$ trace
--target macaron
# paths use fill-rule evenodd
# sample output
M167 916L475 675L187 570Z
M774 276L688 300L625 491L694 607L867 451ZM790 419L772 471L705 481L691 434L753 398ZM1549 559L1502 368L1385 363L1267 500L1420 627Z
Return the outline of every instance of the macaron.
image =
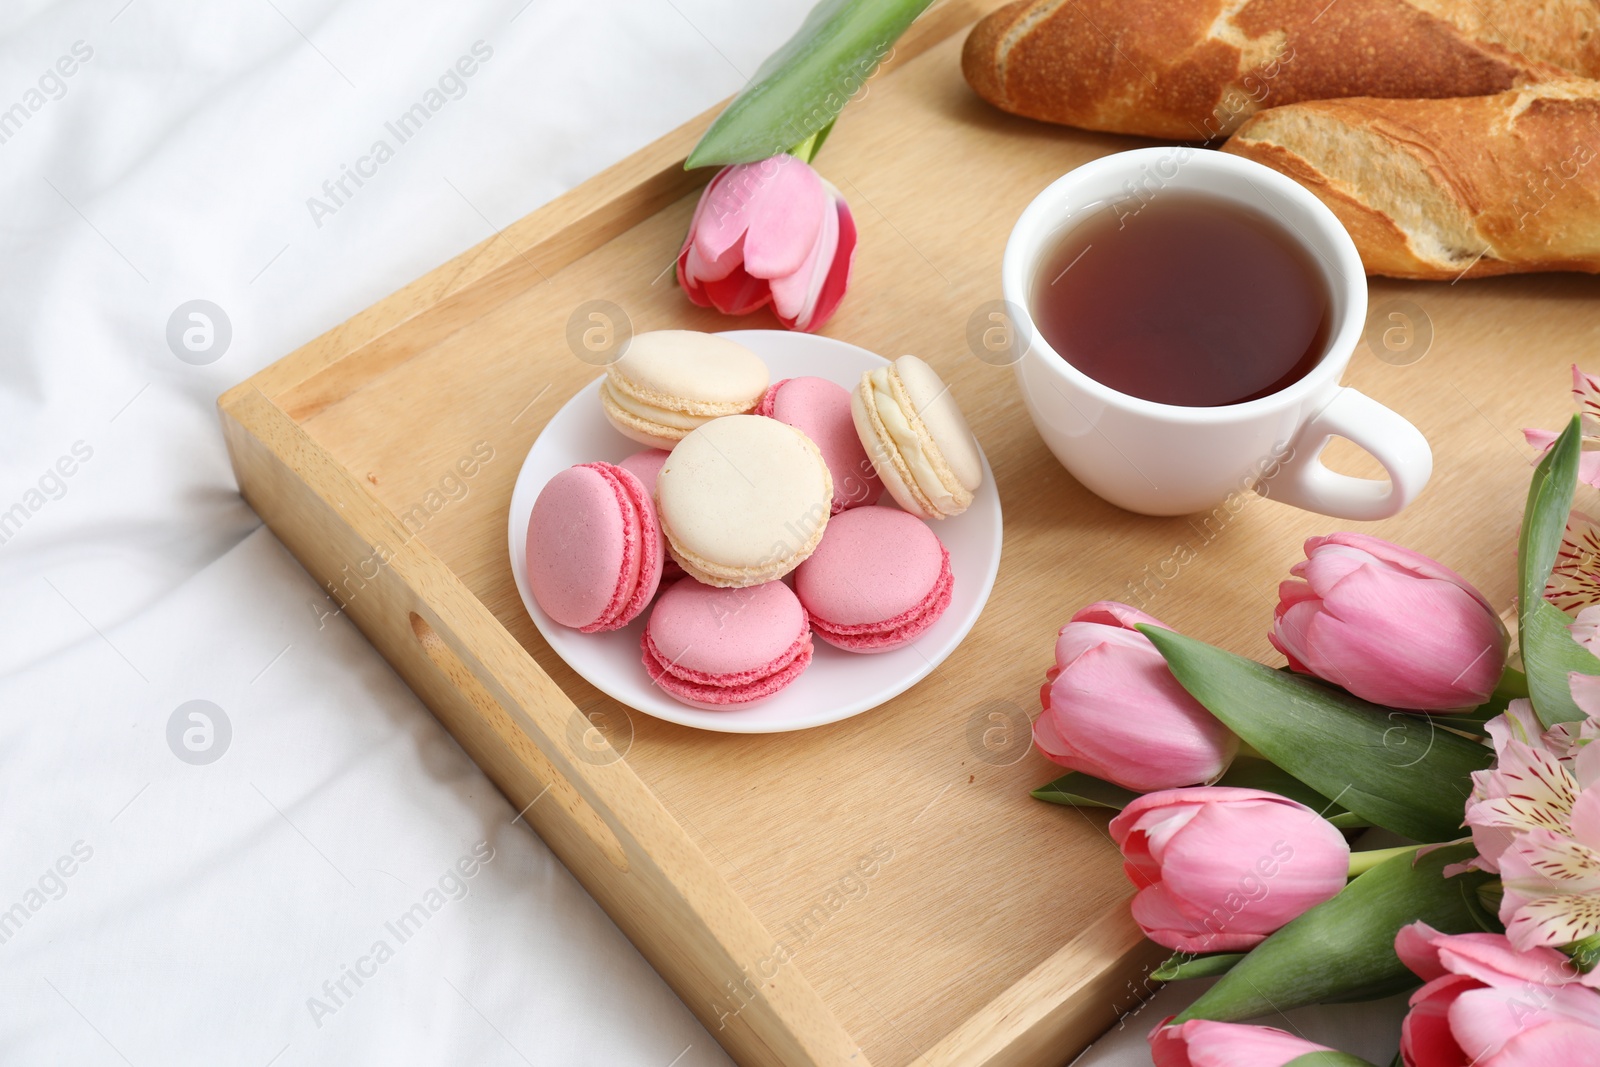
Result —
M691 431L717 417L752 412L769 385L769 373L764 363L750 349L724 337L691 331L669 330L639 333L630 340L622 356L609 365L599 393L606 418L625 436L647 446L669 449Z
M780 380L768 389L755 413L772 418L801 430L816 444L829 468L833 482L832 513L875 502L881 493L882 484L862 444L853 422L849 391L835 382L816 377L799 377Z
M865 372L851 399L854 425L882 481L900 507L917 516L934 519L960 514L970 506L984 476L981 455L969 426L945 383L927 363L912 355L904 355L889 365Z
M853 509L833 518L819 547L796 571L793 586L817 636L835 646L850 652L877 653L904 647L923 634L944 612L951 602L953 581L948 552L931 527L905 511L885 506Z
M641 639L643 663L653 682L680 702L707 710L737 710L773 696L796 680L813 658L813 645L805 611L787 585L778 581L740 589L710 587L686 578L665 589L652 611Z
M644 486L653 502L658 475L669 454L665 449L648 449L633 454L620 461L618 465L636 476ZM682 567L666 554L664 534L660 538L663 560L661 582L663 587L683 576Z
M711 421L682 438L665 461L656 484L657 507L669 552L690 576L715 587L749 587L771 582L790 572L815 550L829 521L833 492L831 474L816 444L800 431L776 420L752 415L736 415Z
M606 463L587 463L559 472L541 490L530 515L526 538L526 565L529 588L540 607L557 623L586 633L619 629L640 614L657 591L662 571L661 540L656 512L647 490L639 478L621 467Z

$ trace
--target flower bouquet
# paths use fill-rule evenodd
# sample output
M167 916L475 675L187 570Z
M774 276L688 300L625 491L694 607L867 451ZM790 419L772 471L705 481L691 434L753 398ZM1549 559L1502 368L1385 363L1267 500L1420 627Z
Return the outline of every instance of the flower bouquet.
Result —
M1572 507L1579 480L1600 484L1600 466L1590 465L1600 382L1574 370L1583 414L1558 435L1529 431L1529 441L1547 448L1532 477L1518 550L1517 648L1491 604L1461 576L1422 555L1364 534L1340 533L1309 539L1305 558L1281 586L1270 639L1289 664L1276 670L1181 635L1125 604L1099 603L1081 610L1060 632L1033 733L1039 749L1072 772L1034 792L1041 801L1120 810L1108 827L1135 888L1132 915L1148 938L1175 952L1153 975L1162 980L1220 976L1187 1010L1155 1027L1148 1037L1157 1067L1305 1067L1366 1062L1286 1032L1243 1022L1312 1003L1378 998L1413 989L1396 1062L1415 1067L1570 1067L1600 1063L1600 736L1600 606L1568 614L1585 603L1575 592L1597 563L1582 534L1595 525ZM1407 844L1352 852L1347 837L1372 826Z

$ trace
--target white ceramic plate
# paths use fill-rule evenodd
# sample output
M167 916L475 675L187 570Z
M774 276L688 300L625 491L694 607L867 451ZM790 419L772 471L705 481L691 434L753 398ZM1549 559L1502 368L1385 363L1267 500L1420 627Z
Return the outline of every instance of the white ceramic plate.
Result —
M1001 507L990 467L984 458L984 481L971 508L962 515L931 524L949 551L954 581L952 604L938 621L911 646L885 653L865 655L845 652L816 639L814 662L793 684L763 703L742 710L704 711L678 703L651 682L641 662L640 641L648 610L624 629L587 635L554 623L533 600L526 578L526 527L535 499L550 477L572 465L596 461L617 462L644 447L617 434L602 414L596 378L556 413L536 440L519 473L509 511L508 536L511 565L524 605L545 639L564 661L594 686L630 708L682 725L723 732L760 733L791 731L830 723L865 712L899 695L930 673L954 650L976 622L992 588L1000 560L1002 539ZM768 365L773 381L805 375L823 377L853 389L864 371L888 362L882 357L839 340L800 333L754 330L724 334L754 350Z

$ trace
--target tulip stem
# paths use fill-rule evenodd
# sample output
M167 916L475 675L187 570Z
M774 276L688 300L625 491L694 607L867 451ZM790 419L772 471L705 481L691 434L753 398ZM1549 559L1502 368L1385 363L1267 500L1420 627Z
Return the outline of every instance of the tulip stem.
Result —
M1352 852L1349 860L1348 877L1354 879L1391 858L1416 852L1423 845L1417 844L1383 849Z

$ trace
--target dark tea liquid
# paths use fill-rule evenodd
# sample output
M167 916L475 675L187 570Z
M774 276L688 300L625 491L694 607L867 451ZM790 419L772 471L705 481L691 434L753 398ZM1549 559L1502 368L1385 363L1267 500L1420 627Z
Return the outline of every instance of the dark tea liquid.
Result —
M1221 198L1187 192L1161 191L1149 198L1114 204L1073 229L1043 260L1033 295L1032 316L1045 341L1073 366L1115 391L1164 404L1197 407L1229 405L1273 394L1305 376L1322 356L1330 328L1330 298L1325 278L1308 252L1269 217Z

